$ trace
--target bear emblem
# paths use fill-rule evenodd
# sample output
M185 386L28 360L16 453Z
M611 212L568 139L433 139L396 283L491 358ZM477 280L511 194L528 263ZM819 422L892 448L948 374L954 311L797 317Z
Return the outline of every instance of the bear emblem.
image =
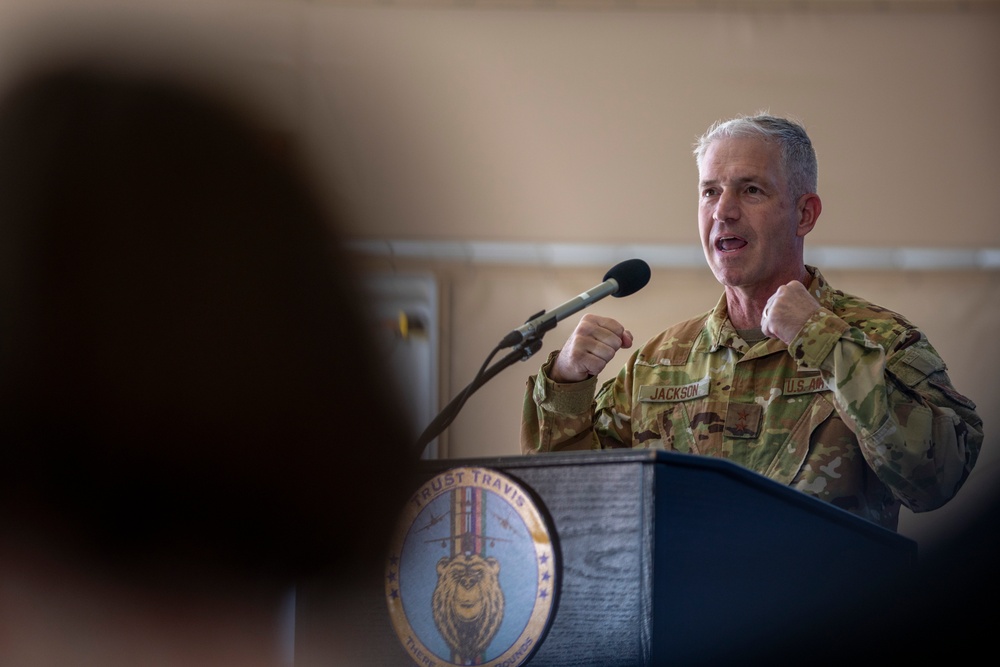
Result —
M433 614L436 627L460 662L479 660L494 637L502 621L504 610L504 597L499 584L499 563L494 557L484 558L478 554L459 554L450 558L442 558L437 565L438 580L432 598Z

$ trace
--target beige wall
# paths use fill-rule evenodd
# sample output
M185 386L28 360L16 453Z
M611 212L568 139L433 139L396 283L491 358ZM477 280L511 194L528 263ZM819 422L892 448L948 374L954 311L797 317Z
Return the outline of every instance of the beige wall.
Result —
M302 120L338 165L345 196L360 207L359 236L609 242L689 243L692 239L693 164L690 143L714 119L763 108L801 118L812 132L820 155L821 190L827 206L814 243L883 246L1000 245L1000 229L990 203L981 196L996 184L1000 126L994 120L1000 107L1000 15L997 11L805 10L722 11L589 11L395 10L376 12L317 8L308 36L317 85L329 86Z
M1000 9L997 2L758 2L737 10L726 3L662 2L652 10L610 9L612 2L522 3L523 9L497 9L430 1L396 2L249 1L134 3L156 8L158 25L184 25L183 49L208 40L226 76L259 92L289 130L312 146L326 194L353 213L348 233L356 239L621 244L675 244L695 244L693 141L708 124L721 117L764 109L801 118L815 139L824 212L809 244L866 248L1000 249L1000 225L995 198L1000 171ZM1000 366L991 334L1000 329L997 269L944 271L823 269L834 284L902 312L924 328L950 365L954 383L978 402L988 427L984 454L967 487L951 506L924 516L904 516L901 531L925 542L952 529L997 483L997 438L990 427L1000 407L991 383ZM552 307L600 281L605 267L495 264L432 258L416 261L370 259L377 270L431 269L440 279L442 315L442 405L469 382L495 342L536 310ZM506 371L474 395L445 437L449 457L515 454L523 380L568 334L572 321L550 333L538 357ZM643 340L674 320L704 311L716 301L720 289L706 269L656 266L650 286L630 299L602 301L600 312L619 317ZM63 48L82 33L78 18L109 2L0 2L0 76L10 74L30 51ZM62 38L45 41L20 27L50 7Z

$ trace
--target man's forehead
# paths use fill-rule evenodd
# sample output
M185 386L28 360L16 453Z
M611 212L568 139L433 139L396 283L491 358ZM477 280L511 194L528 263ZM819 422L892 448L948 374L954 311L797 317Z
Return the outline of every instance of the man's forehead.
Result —
M720 180L741 181L756 180L764 178L773 179L780 174L781 163L778 147L774 142L758 137L720 137L712 142L707 148L698 164L700 182L712 182Z

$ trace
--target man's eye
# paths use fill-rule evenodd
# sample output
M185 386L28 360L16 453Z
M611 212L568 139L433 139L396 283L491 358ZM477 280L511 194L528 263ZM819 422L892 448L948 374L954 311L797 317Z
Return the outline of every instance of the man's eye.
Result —
M709 188L702 191L702 196L705 197L709 197L714 196L715 192L716 193L715 189L713 189Z
M756 186L752 186L752 185L747 187L747 192L750 194L758 194L762 191Z

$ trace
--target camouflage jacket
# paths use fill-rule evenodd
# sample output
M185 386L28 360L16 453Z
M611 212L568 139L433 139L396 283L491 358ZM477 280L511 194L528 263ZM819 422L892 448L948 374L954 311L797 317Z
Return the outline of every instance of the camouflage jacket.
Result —
M750 346L729 323L725 294L710 313L671 327L632 353L625 367L594 394L597 378L570 384L556 384L545 375L557 352L552 353L538 375L529 378L523 411L521 446L525 453L574 449L651 448L723 457L895 531L901 502L917 513L937 508L954 496L974 466L982 441L982 423L972 402L953 389L944 363L923 334L900 315L830 287L816 268L808 267L813 279L808 289L822 305L788 346L778 339L766 339Z

